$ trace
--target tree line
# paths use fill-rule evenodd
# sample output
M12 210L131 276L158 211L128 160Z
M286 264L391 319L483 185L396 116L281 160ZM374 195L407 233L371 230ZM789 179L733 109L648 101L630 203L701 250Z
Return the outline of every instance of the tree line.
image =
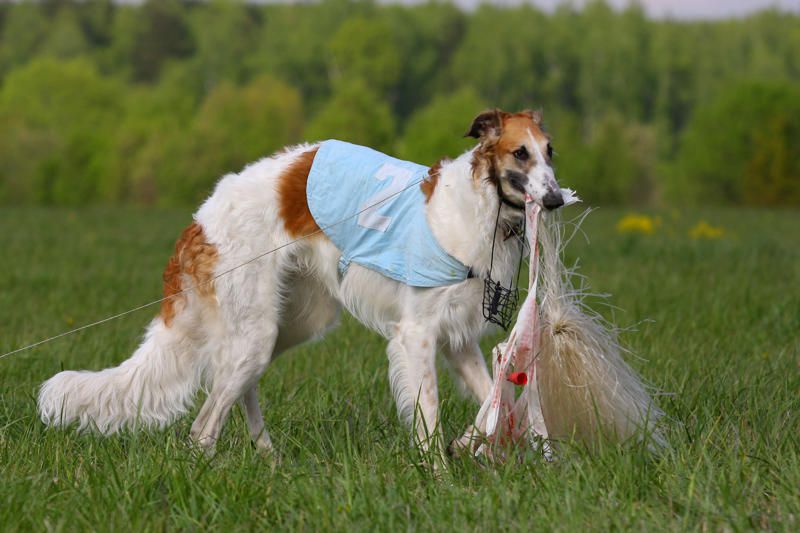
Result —
M374 147L396 156L430 164L443 156L455 156L471 144L463 135L472 117L483 108L541 108L553 142L558 177L592 204L681 205L700 203L743 205L800 205L800 16L768 10L743 19L708 22L649 20L636 5L617 12L600 0L579 9L566 4L549 14L530 6L502 7L483 5L469 13L443 1L407 6L348 0L271 4L213 1L148 0L140 4L119 4L106 0L49 0L0 4L0 203L62 205L125 203L168 205L194 204L208 194L218 178L291 143L335 137Z

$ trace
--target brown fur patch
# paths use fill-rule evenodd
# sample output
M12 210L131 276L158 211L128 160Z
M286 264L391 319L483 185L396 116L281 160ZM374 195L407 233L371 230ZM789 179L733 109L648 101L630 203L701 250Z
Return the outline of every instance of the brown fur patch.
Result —
M428 172L428 177L419 185L425 197L425 202L428 203L434 192L439 180L442 165L447 159L441 159L435 163L430 168Z
M528 142L528 131L532 134L535 141L541 145L546 145L549 140L548 136L544 133L537 122L527 112L512 114L505 113L503 117L503 124L501 134L497 144L497 153L500 158L512 152Z
M308 175L317 152L317 147L299 155L297 159L289 166L279 178L278 187L279 216L283 219L286 231L293 237L299 237L306 236L319 231L319 227L316 223L308 207L306 190Z
M161 315L165 325L170 326L178 310L176 305L185 298L179 293L189 287L183 287L183 280L187 277L191 279L192 286L196 287L197 293L212 298L214 294L214 284L210 282L214 274L214 269L218 256L216 246L207 242L202 226L194 222L183 231L176 243L174 252L168 261L163 274L163 291L165 299L161 305Z
M471 167L473 179L477 180L480 175L488 168L491 168L491 163L493 159L493 151L487 147L481 145L476 150L471 161Z

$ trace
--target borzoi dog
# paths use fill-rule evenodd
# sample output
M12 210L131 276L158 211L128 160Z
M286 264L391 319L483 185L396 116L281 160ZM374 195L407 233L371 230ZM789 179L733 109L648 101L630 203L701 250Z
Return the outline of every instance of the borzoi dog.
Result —
M43 423L57 427L72 424L110 434L124 427L162 427L189 410L197 389L207 386L209 393L191 428L192 440L212 451L234 403L241 400L252 439L260 448L273 449L257 400L257 382L271 361L284 351L307 340L319 337L336 323L341 306L388 340L389 377L400 418L410 425L419 445L426 450L438 437L438 398L435 355L440 348L459 381L481 403L490 391L491 381L478 341L489 327L481 311L485 277L506 282L516 275L523 244L513 233L523 219L526 197L550 210L564 203L551 164L552 150L538 112L509 113L493 109L476 116L467 134L479 140L474 148L452 160L443 160L428 169L368 149L334 141L292 147L222 178L180 237L164 273L165 296L159 316L153 319L138 350L119 366L95 372L62 371L43 384L37 401ZM350 219L356 251L325 224L338 222L332 204L352 202L346 184L365 158L378 166L366 168L365 186L379 191L371 199L383 202ZM223 276L215 277L250 260L258 253L292 243ZM421 168L425 177L418 186L412 179ZM394 232L396 242L385 243L382 236ZM388 255L391 266L379 264Z

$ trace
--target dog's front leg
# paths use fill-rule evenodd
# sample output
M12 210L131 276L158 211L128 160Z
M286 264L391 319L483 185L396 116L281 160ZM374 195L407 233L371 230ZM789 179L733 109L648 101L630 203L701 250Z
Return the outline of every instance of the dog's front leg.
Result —
M422 324L400 322L395 328L395 335L390 339L387 351L389 362L389 376L391 387L397 406L399 417L412 428L418 446L425 451L432 450L438 454L442 451L438 414L438 387L435 364L436 342L435 334Z

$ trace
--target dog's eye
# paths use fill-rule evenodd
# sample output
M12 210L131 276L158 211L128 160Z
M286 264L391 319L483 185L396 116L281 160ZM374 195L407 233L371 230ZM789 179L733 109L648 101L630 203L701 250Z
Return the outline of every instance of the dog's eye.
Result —
M519 160L521 161L525 161L528 159L529 155L527 149L523 146L513 152L514 157Z
M551 144L549 143L548 142L546 149L548 159L552 159L553 153L553 149Z

